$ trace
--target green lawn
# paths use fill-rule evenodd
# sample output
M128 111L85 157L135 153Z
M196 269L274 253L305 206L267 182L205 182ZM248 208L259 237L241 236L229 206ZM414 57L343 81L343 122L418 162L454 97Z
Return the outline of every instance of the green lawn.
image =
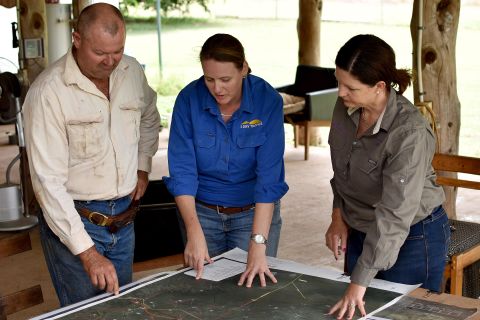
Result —
M192 19L179 20L169 19L162 27L162 48L163 80L160 82L158 63L158 49L155 22L146 23L129 23L126 48L126 52L135 57L146 66L146 74L152 86L159 92L159 108L163 114L171 112L176 95L180 89L189 82L201 76L201 70L198 59L199 50L204 41L211 35L218 32L229 33L237 37L245 47L247 59L254 73L264 78L275 87L293 82L297 61L298 44L295 19L225 19L212 20ZM477 56L477 52L471 48L473 42L480 38L480 24L468 20L460 25L457 38L457 75L458 93L462 107L462 114L460 138L460 154L480 157L480 134L479 130L480 114L475 108L480 101L480 81L478 75L480 71L480 61ZM412 50L409 20L402 24L382 25L371 23L360 23L321 21L321 66L334 66L334 58L340 46L352 36L359 33L372 33L381 37L393 47L397 56L397 66L411 68L411 55ZM410 88L405 94L412 100L412 92Z

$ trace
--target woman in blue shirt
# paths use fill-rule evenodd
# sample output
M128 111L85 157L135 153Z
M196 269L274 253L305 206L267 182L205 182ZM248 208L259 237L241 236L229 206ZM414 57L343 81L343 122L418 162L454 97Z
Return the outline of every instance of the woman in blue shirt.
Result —
M185 226L186 246L184 254L186 264L197 270L197 279L202 277L204 261L211 262L212 257L237 247L248 251L247 266L238 283L250 287L257 273L262 286L266 286L265 275L275 283L276 279L268 268L266 256L276 256L281 226L279 199L289 190L284 178L284 148L283 103L277 91L261 78L251 75L242 44L233 36L226 34L214 34L204 44L199 55L204 75L188 85L179 93L175 103L170 133L168 156L170 177L165 179L168 189L174 196Z

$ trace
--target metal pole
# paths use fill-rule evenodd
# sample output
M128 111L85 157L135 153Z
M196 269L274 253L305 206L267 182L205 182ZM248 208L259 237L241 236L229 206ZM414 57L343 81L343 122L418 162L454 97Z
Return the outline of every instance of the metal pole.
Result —
M161 80L163 76L162 58L161 43L161 8L160 4L161 0L157 0L156 3L156 7L157 17L156 22L157 20L157 29L158 49L159 69L159 76Z

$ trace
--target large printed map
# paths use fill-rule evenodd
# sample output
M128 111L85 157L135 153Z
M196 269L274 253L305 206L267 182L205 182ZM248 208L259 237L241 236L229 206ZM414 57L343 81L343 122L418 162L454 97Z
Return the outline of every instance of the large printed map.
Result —
M221 281L199 280L180 272L163 276L124 291L120 296L115 298L109 297L86 306L62 310L40 319L114 319L118 320L123 319L231 319L335 319L327 314L330 307L341 297L347 286L348 282L313 275L308 268L287 267L282 270L280 265L273 264L272 269L278 281L277 285L270 282L266 287L255 286L251 288L239 287L237 283L239 275L229 277ZM375 288L369 288L365 297L367 313L374 310L402 295L397 292ZM220 257L215 263L223 259L230 259L227 257Z

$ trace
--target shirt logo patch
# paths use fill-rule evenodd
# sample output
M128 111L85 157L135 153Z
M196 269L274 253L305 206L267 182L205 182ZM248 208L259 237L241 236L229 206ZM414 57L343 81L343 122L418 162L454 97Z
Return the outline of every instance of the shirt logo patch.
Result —
M241 128L251 128L264 125L263 124L262 121L258 119L253 119L255 120L247 121L243 121L241 124Z

